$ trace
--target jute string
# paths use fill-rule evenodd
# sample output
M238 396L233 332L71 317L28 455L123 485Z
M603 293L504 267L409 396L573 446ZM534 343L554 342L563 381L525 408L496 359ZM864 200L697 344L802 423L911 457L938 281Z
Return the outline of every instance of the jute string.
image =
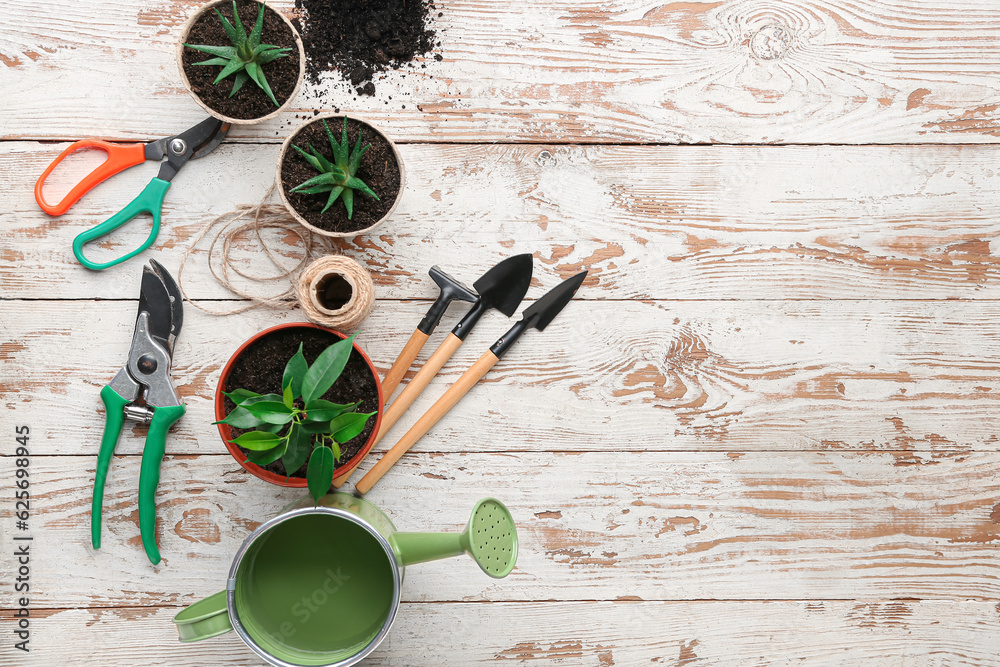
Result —
M333 255L334 249L329 239L307 229L291 217L283 206L265 205L275 189L273 183L257 205L239 207L234 211L218 216L206 224L185 250L178 271L178 285L185 300L197 309L212 315L233 315L264 307L271 309L294 308L300 295L316 294L314 290L302 290L300 273L303 268L320 260L342 260L336 266L353 265L350 277L344 276L353 287L352 298L344 307L335 311L327 311L314 302L315 297L301 299L303 308L310 320L326 326L338 326L328 323L334 320L342 326L353 323L356 327L369 313L374 301L374 285L370 275L360 264L346 257ZM221 228L213 236L207 252L209 269L217 281L233 294L251 303L227 310L212 308L192 299L184 290L183 273L186 263L200 242L221 224ZM264 275L240 269L233 261L232 253L235 242L251 233L278 273L271 275ZM302 252L297 262L290 268L270 249L261 236L261 229L281 229L295 235L302 243ZM255 283L271 283L287 281L288 285L283 291L267 296L247 292L234 285L231 273ZM309 285L320 279L316 274L322 264L309 274Z

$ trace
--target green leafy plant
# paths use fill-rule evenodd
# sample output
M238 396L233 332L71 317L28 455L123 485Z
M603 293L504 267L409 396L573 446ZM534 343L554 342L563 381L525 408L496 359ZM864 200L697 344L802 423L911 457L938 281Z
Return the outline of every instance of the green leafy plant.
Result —
M217 9L213 9L220 20L232 46L220 46L184 44L186 47L213 55L217 57L193 64L201 66L222 66L223 68L213 83L217 84L230 75L236 74L229 97L235 95L249 79L265 92L276 106L280 106L274 96L263 71L262 66L279 58L288 56L291 49L261 43L265 6L261 3L255 26L248 35L242 23L234 0L233 5L234 23L230 23Z
M349 145L347 133L347 120L345 116L342 132L342 140L338 143L324 118L323 122L334 155L332 163L309 143L309 153L293 143L292 146L307 162L321 173L291 189L291 192L310 194L330 193L327 203L321 212L326 212L339 198L343 200L348 215L348 219L352 219L355 189L377 200L380 198L362 181L356 177L362 157L372 144L361 146L362 134L359 129L357 141L353 150L349 152Z
M287 363L283 374L281 394L260 394L239 388L226 394L237 406L220 422L241 429L254 429L230 441L248 450L247 461L264 466L281 459L286 471L286 479L308 460L306 479L310 494L317 503L330 488L336 461L341 457L340 445L359 435L375 412L359 414L356 410L360 403L337 404L320 398L341 375L351 353L354 335L328 346L310 366L302 353L302 344Z

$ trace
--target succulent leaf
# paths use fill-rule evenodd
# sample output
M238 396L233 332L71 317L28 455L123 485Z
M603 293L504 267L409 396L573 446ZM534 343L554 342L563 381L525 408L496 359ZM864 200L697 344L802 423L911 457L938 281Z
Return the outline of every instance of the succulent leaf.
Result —
M340 197L345 195L347 191L344 186L337 186L331 190L329 196L328 201L322 212L326 212L337 200ZM349 220L350 218L350 209L349 211Z
M236 48L232 46L193 45L184 44L184 46L195 50L207 53L227 59L232 59L235 55ZM200 65L205 63L196 63Z
M353 198L354 190L349 187L345 184L345 188L341 196L345 206L349 220L352 219L353 209Z
M239 71L234 79L233 87L230 93L229 97L234 96L242 87L249 78L245 71Z

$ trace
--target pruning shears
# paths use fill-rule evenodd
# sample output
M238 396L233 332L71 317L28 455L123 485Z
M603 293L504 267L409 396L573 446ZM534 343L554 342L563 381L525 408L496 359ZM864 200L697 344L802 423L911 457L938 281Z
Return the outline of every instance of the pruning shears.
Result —
M155 538L156 516L155 494L159 482L160 468L165 451L166 434L174 423L186 412L172 384L170 375L173 347L182 324L182 295L172 276L154 259L143 267L139 304L132 342L126 363L99 393L106 408L106 421L97 463L92 504L92 543L95 550L100 548L102 507L105 482L110 463L126 418L150 424L142 455L138 497L140 531L143 545L149 560L155 565L161 561Z
M214 118L209 118L182 133L143 144L118 144L92 139L78 141L70 145L49 165L36 182L34 192L36 201L41 209L50 215L57 216L64 214L86 193L113 175L147 160L162 161L159 172L136 198L108 220L77 236L73 242L73 252L79 262L88 269L101 270L118 264L147 249L158 235L164 198L173 178L188 161L202 157L213 151L229 133L230 124ZM134 250L114 260L102 263L90 261L83 256L83 245L110 233L143 213L152 215L152 228L149 236L143 244ZM109 154L105 161L73 187L57 205L46 203L43 194L44 183L56 166L72 153L87 148L98 148Z

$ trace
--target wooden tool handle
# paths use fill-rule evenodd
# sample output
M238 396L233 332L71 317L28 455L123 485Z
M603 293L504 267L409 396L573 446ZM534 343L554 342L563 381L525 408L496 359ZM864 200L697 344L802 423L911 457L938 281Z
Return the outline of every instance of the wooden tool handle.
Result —
M380 428L374 439L369 454L374 448L427 386L431 380L450 359L454 353L462 344L463 340L450 332L448 337L444 340L412 380L406 385L404 389L382 416ZM361 457L357 464L344 474L334 480L332 485L336 488L340 488L363 461L365 457Z
M414 332L386 375L382 383L383 396L384 402L388 403L403 377L430 336L418 330Z
M356 490L362 494L367 493L398 460L408 450L422 437L498 362L498 358L488 350L478 361L459 378L417 422L356 485Z

